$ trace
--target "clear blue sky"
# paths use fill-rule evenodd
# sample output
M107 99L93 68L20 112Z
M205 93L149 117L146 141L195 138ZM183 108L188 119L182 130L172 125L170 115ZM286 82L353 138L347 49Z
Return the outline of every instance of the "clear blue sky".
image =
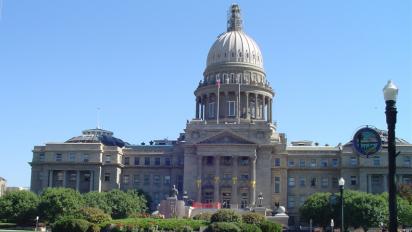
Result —
M80 134L83 129L96 127L96 109L100 106L102 127L114 131L115 135L132 144L162 138L176 139L185 126L186 120L194 117L195 101L193 93L204 71L207 53L217 36L226 29L226 13L232 1L138 1L64 0L60 1L28 0L0 0L2 4L0 24L0 146L0 175L8 180L8 186L29 186L31 151L34 145L63 141ZM289 141L305 139L333 145L348 142L357 128L367 124L386 129L382 88L390 78L399 86L397 136L412 141L412 1L346 1L312 0L252 1L240 0L244 22L244 29L260 46L268 79L276 92L273 115L278 124L278 131L286 134Z

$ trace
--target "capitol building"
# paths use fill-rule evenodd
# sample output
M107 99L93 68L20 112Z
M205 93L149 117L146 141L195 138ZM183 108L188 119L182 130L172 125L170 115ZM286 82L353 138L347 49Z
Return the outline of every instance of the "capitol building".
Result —
M81 135L71 138L64 142L49 143L33 147L33 158L31 162L31 191L38 193L48 187L64 187L76 189L81 192L138 189L142 190L150 195L153 201L153 208L168 195L171 188L175 184L180 193L187 192L188 200L205 205L218 205L223 208L247 209L258 204L258 195L262 196L261 202L264 207L274 210L278 204L286 207L290 225L300 224L299 208L310 195L316 192L339 192L338 180L341 176L346 180L345 188L372 193L381 193L387 190L387 135L385 131L378 130L384 142L382 150L376 155L366 159L352 150L352 141L334 146L322 146L311 141L287 141L285 134L278 131L272 117L272 106L275 99L275 86L270 85L264 69L263 55L256 41L244 32L240 9L238 5L232 4L227 23L227 31L218 36L210 48L202 79L194 92L195 112L194 118L186 123L184 131L176 140L155 140L147 144L134 145L115 137L113 132L99 128L84 130ZM397 150L402 151L397 158L397 183L412 184L412 145L405 140L396 139Z

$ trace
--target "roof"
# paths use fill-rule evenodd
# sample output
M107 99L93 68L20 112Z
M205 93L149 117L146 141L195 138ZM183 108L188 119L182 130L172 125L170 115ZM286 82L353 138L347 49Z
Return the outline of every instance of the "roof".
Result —
M66 143L101 143L107 146L111 146L124 147L127 143L120 139L113 136L113 132L97 128L98 129L94 129L84 130L81 135L73 137L65 142Z

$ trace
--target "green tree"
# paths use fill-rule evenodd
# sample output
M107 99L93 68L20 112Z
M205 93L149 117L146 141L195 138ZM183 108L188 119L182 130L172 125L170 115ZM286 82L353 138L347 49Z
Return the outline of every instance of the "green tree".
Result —
M299 210L302 217L306 222L312 219L315 225L325 226L330 223L331 218L336 218L333 206L330 203L330 198L331 194L326 192L318 192L308 197L304 204L303 204Z
M105 194L109 206L111 209L111 216L115 219L124 218L129 216L135 213L142 212L146 211L146 201L144 197L136 191L132 191L124 192L120 190L113 190Z
M242 221L242 219L240 215L234 211L229 209L221 209L216 212L217 213L212 214L210 222L211 220L212 224L214 222L234 222L238 223Z
M74 215L79 209L84 207L84 203L83 199L80 194L80 193L72 189L66 188L47 188L40 197L39 212L43 214L42 216L46 218L50 222L55 222L59 217Z
M93 191L95 192L89 192L82 195L82 196L84 200L86 208L87 207L94 208L98 208L102 210L106 213L110 215L111 213L111 208L108 203L107 200L106 193L104 192L97 192Z
M14 191L8 193L4 196L0 198L0 219L5 219L11 222L14 222L20 225L29 225L33 223L35 219L36 215L36 211L39 201L38 197L35 193L27 191Z
M406 227L408 227L412 226L412 205L407 201L403 199L398 198L398 205L397 203L398 213L399 225Z
M411 203L412 205L412 185L402 184L401 183L398 187L398 192L399 196L408 201L410 205Z

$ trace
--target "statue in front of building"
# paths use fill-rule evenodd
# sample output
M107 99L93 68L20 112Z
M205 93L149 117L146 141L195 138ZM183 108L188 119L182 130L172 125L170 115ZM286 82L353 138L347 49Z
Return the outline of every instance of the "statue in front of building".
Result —
M169 197L177 198L179 192L178 191L176 187L175 186L174 184L170 192Z

